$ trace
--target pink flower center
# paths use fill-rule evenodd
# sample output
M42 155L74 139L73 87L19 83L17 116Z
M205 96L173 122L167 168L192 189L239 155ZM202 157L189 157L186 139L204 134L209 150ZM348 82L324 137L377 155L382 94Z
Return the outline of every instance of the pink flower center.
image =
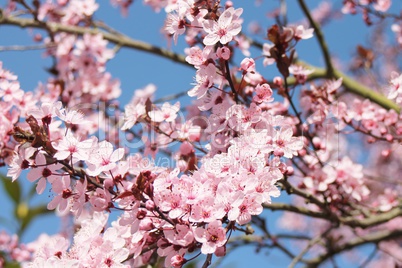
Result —
M107 260L106 258L104 262L107 267L111 267L113 263L113 261L109 258L107 258Z
M217 33L219 36L220 37L222 37L226 35L227 33L226 29L219 29Z
M71 154L78 152L77 148L75 147L77 146L73 146L73 145L69 147L68 150Z
M110 162L110 160L108 159L102 159L102 163L100 163L104 166L108 165Z

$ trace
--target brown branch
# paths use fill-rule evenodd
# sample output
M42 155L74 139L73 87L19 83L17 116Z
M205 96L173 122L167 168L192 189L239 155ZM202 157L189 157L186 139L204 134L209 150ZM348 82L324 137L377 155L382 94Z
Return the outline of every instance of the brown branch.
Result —
M402 230L384 230L382 231L374 232L361 237L357 237L341 245L331 249L331 250L313 259L309 260L310 264L306 267L316 267L320 264L338 254L355 248L362 245L373 243L377 244L379 242L388 240L402 237Z
M191 66L185 60L184 56L170 51L138 40L133 39L125 35L121 34L114 34L102 31L102 30L93 28L67 25L64 25L59 23L49 22L41 22L31 19L8 17L4 16L0 16L0 25L10 25L17 26L23 28L36 28L40 29L47 30L53 33L62 32L79 35L90 34L101 34L105 40L106 40L117 45L126 47L157 55L173 61L187 66Z
M319 43L319 45L323 54L326 66L326 74L328 78L330 78L334 77L334 69L331 60L328 47L325 41L324 36L319 26L314 20L311 15L309 10L304 1L305 0L298 0L300 6L307 18L310 24L313 28L315 32L315 36L316 36Z
M20 51L35 50L39 50L53 47L56 45L41 44L39 45L18 45L4 46L0 46L0 52L7 51Z
M397 217L402 216L402 210L400 207L396 207L390 210L390 211L378 214L374 214L367 218L361 219L357 219L356 217L352 216L351 217L339 218L340 222L345 225L347 225L351 227L357 227L366 228L375 226L389 221Z
M269 209L273 211L287 211L292 212L310 217L315 218L317 218L329 220L328 218L328 214L323 212L313 211L308 209L304 207L295 206L283 203L274 203L270 204L265 204L262 206L266 209Z
M393 109L399 114L401 110L400 106L394 102L390 100L385 96L365 86L349 76L334 68L333 78L337 79L342 78L342 85L347 91L362 97L366 98L375 103L388 110ZM309 69L314 69L313 73L307 76L307 81L311 81L319 79L328 79L327 72L324 68L317 67L299 60L294 63L302 65ZM260 49L264 48L262 44L254 40L248 39L250 44ZM289 77L286 79L288 86L296 85L296 79L293 77ZM275 85L271 82L268 83L273 87Z

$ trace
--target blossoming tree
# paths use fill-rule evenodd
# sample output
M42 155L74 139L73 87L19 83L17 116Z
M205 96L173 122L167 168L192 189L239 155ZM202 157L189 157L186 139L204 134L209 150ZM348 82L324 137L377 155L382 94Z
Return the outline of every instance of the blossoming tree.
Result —
M10 0L0 8L0 26L29 28L28 33L52 61L47 79L34 89L21 89L18 74L0 64L0 160L8 177L3 179L6 193L15 205L18 227L17 234L0 232L0 267L150 267L177 267L197 263L203 267L217 264L234 250L250 244L258 251L279 253L289 266L304 265L311 268L332 263L335 268L339 254L352 266L395 267L402 265L402 216L400 188L402 175L402 116L399 111L402 100L402 78L399 59L402 45L402 17L390 0L345 0L337 6L325 1L310 9L304 1L277 1L277 8L268 11L273 23L268 26L252 24L247 31L242 14L246 6L243 1L198 0L144 0L145 7L134 5L132 0L113 0L109 3L92 0ZM192 101L181 101L182 93L155 100L156 88L152 83L134 92L131 101L122 106L120 81L108 72L107 63L113 60L121 47L153 54L190 68L194 78L190 89L184 91ZM97 20L95 16L100 4L119 6L123 15L129 15L131 8L150 8L166 19L160 30L173 47L156 46L134 39ZM340 64L328 48L324 34L325 24L350 16L359 16L372 31L372 39L363 46L358 46L348 69ZM55 235L43 235L29 244L20 243L19 238L33 219L50 211L70 220L74 228ZM50 191L46 211L40 207L21 212L21 180L34 184L34 195ZM317 55L321 56L324 67L316 67L298 56L298 48L305 40L315 38L318 42ZM300 10L305 17L303 21L288 22L287 12L291 8ZM187 47L177 54L171 50L179 42ZM155 160L161 158L171 158L169 166ZM172 71L171 80L183 79L180 74ZM372 252L358 250L365 245L371 245ZM280 216L272 217L272 211L280 211ZM356 156L355 151L367 152L362 156ZM274 220L277 228L267 228Z

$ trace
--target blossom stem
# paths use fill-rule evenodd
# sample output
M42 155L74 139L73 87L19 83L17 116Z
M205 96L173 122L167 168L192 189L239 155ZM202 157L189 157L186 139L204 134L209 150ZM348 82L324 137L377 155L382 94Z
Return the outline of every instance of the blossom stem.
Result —
M230 70L229 63L226 59L225 61L226 75L226 79L228 80L231 90L234 96L234 99L237 104L239 103L238 95L235 88L232 80L230 74Z

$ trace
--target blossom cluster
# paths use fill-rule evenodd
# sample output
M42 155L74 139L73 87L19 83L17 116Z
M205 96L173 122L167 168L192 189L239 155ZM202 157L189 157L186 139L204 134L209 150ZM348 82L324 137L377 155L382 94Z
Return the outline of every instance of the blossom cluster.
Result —
M184 60L195 72L192 87L187 93L194 103L183 108L183 102L155 102L156 85L151 84L135 91L132 99L122 108L117 100L121 93L120 82L107 71L106 65L118 49L112 49L101 31L86 32L78 35L66 31L52 32L45 38L35 34L35 40L46 45L46 56L53 58L52 76L34 92L23 92L16 75L0 66L0 132L1 164L8 166L7 176L14 182L25 175L28 181L36 184L36 194L44 194L48 188L51 198L46 207L72 219L78 228L70 235L42 236L30 244L18 246L17 237L0 234L0 251L28 267L136 267L155 262L155 258L163 258L165 267L180 267L200 255L225 257L230 238L239 232L251 233L247 226L281 194L281 190L304 197L289 211L307 211L318 217L323 215L346 225L330 233L334 240L341 241L356 234L344 218L358 212L357 218L364 218L369 213L388 212L398 205L398 191L372 183L362 164L343 152L341 137L351 132L361 133L369 143L382 143L383 149L381 155L401 160L393 148L402 141L402 116L394 110L383 108L369 100L341 96L344 79L323 79L315 84L308 81L316 71L296 59L298 43L314 37L315 31L304 24L290 25L277 24L268 28L264 42L257 45L259 56L251 57L250 46L254 42L243 34L243 8L235 8L231 1L145 0L156 12L163 10L167 13L162 32L177 45L181 35L187 43ZM38 24L63 25L70 29L96 27L108 29L96 23L92 18L99 5L93 0L71 0L38 2L32 15ZM360 8L368 14L371 7L380 12L388 11L391 1L348 1L343 2L343 13L353 13ZM389 98L401 103L402 76L393 71L387 90ZM19 11L18 1L9 1L4 15L9 16ZM300 230L307 226L285 214L292 221L282 226ZM152 162L162 155L174 158L169 166ZM132 1L112 0L126 14ZM324 21L323 13L330 14L327 4L313 15L317 20ZM264 76L266 69L276 66L279 75L272 79ZM119 213L113 221L108 217L112 211ZM238 62L234 56L239 50L242 54ZM300 108L294 101L300 96ZM354 209L364 205L364 211ZM319 224L317 230L329 224ZM278 245L276 238L267 235Z

